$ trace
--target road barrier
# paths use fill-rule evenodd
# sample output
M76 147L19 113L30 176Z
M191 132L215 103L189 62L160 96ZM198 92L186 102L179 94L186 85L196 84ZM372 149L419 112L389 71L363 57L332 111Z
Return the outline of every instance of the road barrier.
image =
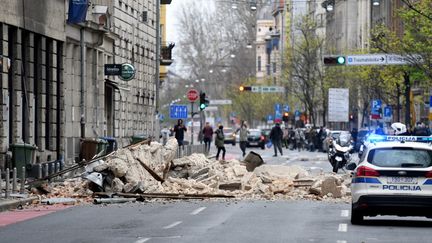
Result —
M206 154L205 150L205 146L204 144L201 144L197 145L189 145L179 146L177 153L176 158L180 158L182 157L189 156L194 153L201 153Z

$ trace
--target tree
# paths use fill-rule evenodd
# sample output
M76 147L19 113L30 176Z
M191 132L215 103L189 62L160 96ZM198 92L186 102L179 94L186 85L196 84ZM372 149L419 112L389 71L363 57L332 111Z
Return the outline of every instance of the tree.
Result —
M231 84L239 84L244 80L255 75L255 57L253 49L247 49L246 45L255 39L255 29L254 31L255 18L254 13L249 10L249 4L238 4L238 9L232 9L230 3L222 1L208 1L200 0L184 4L180 11L178 27L178 31L180 38L179 48L176 48L178 58L182 68L182 74L186 80L192 80L205 78L206 82L200 86L204 90L213 98L225 98L225 89Z
M322 67L320 63L322 59L322 51L324 40L316 34L317 24L310 16L306 15L296 24L296 30L301 34L297 37L301 40L293 44L295 45L291 47L293 53L288 56L289 60L287 60L289 76L291 77L291 83L289 86L289 92L295 96L304 106L311 121L314 126L316 125L317 108L323 100L324 77L322 71Z

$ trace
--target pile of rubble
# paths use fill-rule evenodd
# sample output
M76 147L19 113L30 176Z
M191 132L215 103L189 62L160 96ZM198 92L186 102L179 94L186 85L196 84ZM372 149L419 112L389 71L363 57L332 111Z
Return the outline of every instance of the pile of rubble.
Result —
M173 138L164 146L153 141L150 145L134 146L118 150L103 161L101 160L88 166L82 180L69 180L52 187L49 196L78 197L89 199L92 192L145 195L194 195L206 197L219 196L233 197L243 199L299 199L348 201L350 197L350 175L322 174L313 176L301 166L290 166L261 164L259 155L251 154L242 162L237 160L221 161L210 159L202 154L193 154L184 158L175 159L177 148L177 141Z

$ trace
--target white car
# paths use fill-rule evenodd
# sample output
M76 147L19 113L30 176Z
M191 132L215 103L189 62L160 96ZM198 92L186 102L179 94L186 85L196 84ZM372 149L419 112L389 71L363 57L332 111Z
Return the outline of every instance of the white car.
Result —
M358 165L353 172L353 177L351 186L352 194L351 224L361 224L366 216L388 215L407 216L424 216L432 219L432 143L432 137L385 136L385 141L381 141L377 142L371 141L362 154ZM354 169L355 164L349 164L348 169ZM421 140L427 143L414 142Z

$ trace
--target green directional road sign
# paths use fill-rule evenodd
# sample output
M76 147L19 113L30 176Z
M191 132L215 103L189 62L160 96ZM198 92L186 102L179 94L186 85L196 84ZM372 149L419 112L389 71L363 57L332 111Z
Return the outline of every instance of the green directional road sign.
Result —
M129 81L133 79L135 75L135 67L133 65L128 63L124 63L123 65L122 63L121 69L120 78L125 81Z

